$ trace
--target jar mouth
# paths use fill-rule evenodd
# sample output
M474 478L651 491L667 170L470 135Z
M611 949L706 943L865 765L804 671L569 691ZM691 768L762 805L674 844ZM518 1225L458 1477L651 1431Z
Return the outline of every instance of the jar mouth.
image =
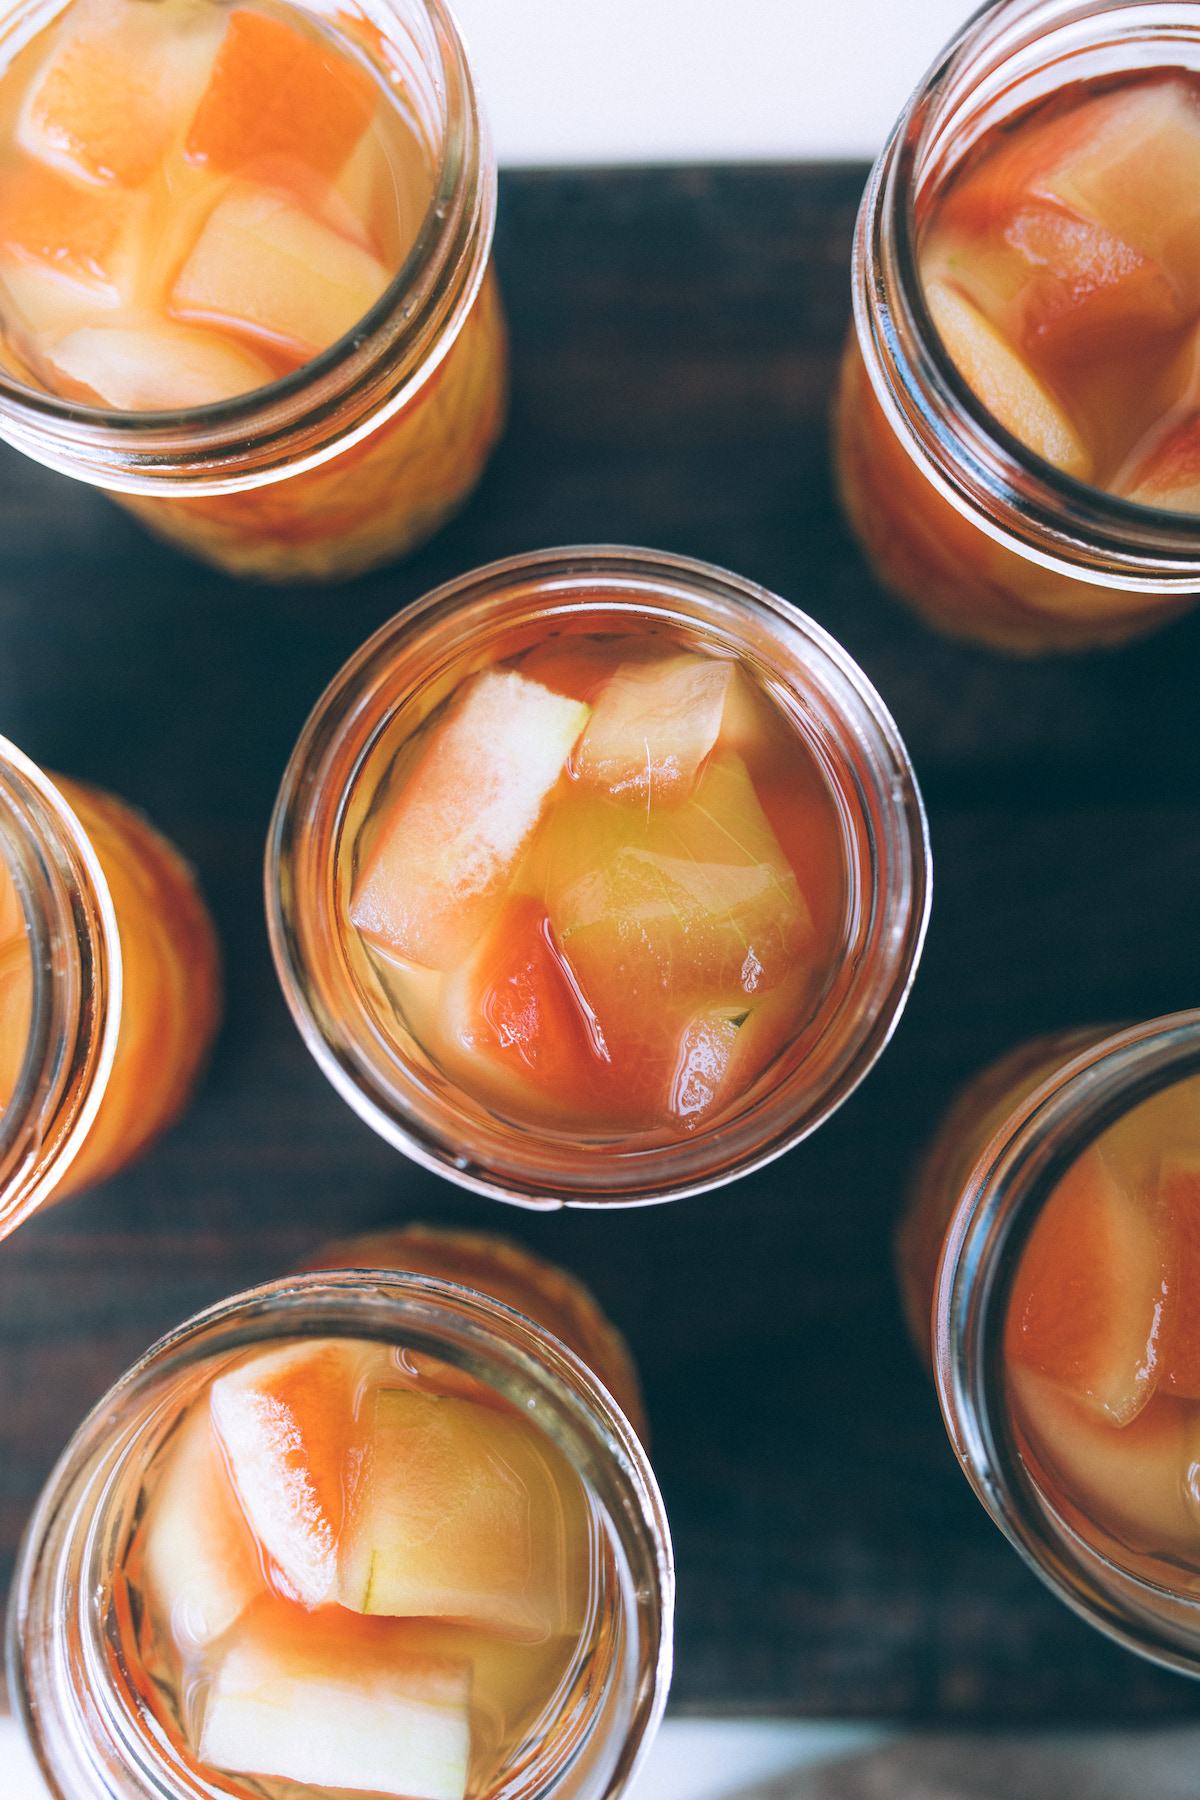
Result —
M529 1206L645 1204L708 1190L775 1159L822 1123L859 1085L891 1037L915 975L930 909L930 859L924 810L906 751L888 711L858 666L819 626L789 603L726 570L663 553L607 545L550 550L489 565L442 587L381 629L343 668L311 714L284 775L268 838L265 875L268 924L277 971L297 1025L323 1071L346 1101L394 1146L429 1168L479 1193ZM441 1073L404 1057L376 1023L345 949L336 874L354 781L391 718L411 696L499 657L502 638L524 624L546 629L583 614L611 631L636 621L683 634L751 663L815 757L840 809L850 887L841 963L814 1015L790 1048L796 1059L755 1079L744 1105L685 1138L646 1143L646 1134L595 1134L594 1140L522 1128L464 1093Z
M11 743L0 737L0 860L10 872L20 905L30 953L30 1021L21 1065L9 1103L0 1110L0 1238L8 1234L53 1192L83 1144L107 1088L117 1045L122 1007L122 964L119 933L107 881L85 832L71 807L44 773Z
M343 337L279 380L217 402L188 408L128 412L66 399L20 381L0 365L0 436L45 465L122 493L210 495L238 491L313 468L364 438L410 401L441 363L458 334L483 281L496 221L496 180L486 119L480 107L464 45L445 0L414 0L425 29L418 35L401 16L395 0L362 0L356 8L398 67L375 68L390 79L423 76L423 137L436 159L433 191L412 246L382 296ZM41 6L34 13L39 28L61 8Z
M286 1340L340 1337L397 1345L434 1357L492 1388L546 1433L598 1504L616 1567L605 1579L611 1617L589 1620L587 1695L564 1722L568 1747L537 1746L532 1763L492 1792L544 1800L577 1777L598 1800L615 1800L645 1759L665 1708L672 1670L674 1567L669 1527L655 1478L635 1432L588 1366L543 1327L485 1294L427 1276L368 1269L317 1272L267 1284L208 1308L153 1346L100 1401L58 1460L23 1538L7 1618L9 1687L55 1791L74 1799L101 1791L132 1800L152 1794L197 1800L216 1791L174 1754L159 1724L148 1725L117 1640L116 1609L106 1599L140 1514L138 1489L147 1468L207 1375L226 1358Z
M1125 1646L1156 1662L1200 1675L1200 1595L1178 1593L1104 1556L1053 1509L1030 1473L1019 1445L1004 1384L1004 1334L1010 1295L1023 1250L1043 1206L1067 1171L1104 1130L1151 1097L1200 1072L1200 1008L1149 1021L1115 1033L1076 1055L1022 1102L976 1163L945 1237L934 1304L934 1372L943 1415L964 1472L988 1513L1033 1570L1074 1612Z
M966 383L942 343L926 304L918 259L917 206L920 196L941 185L985 131L1071 81L1179 64L1200 71L1200 13L1184 0L1084 0L1002 0L984 7L952 38L902 114L868 181L856 228L852 283L857 334L872 386L897 436L941 494L987 535L1054 571L1097 585L1147 592L1193 592L1200 583L1200 516L1142 505L1088 484L1051 466L996 420Z

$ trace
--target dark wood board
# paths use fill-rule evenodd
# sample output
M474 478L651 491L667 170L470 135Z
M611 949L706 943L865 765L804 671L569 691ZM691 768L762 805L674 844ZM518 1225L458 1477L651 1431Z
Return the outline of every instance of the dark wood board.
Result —
M478 493L460 519L409 563L334 590L274 591L231 582L154 544L103 498L0 449L0 728L43 764L100 782L143 805L199 866L227 945L229 1016L206 1086L186 1120L121 1179L31 1221L0 1248L0 1549L9 1561L41 1481L83 1411L151 1340L206 1303L291 1267L330 1236L416 1217L499 1226L582 1274L629 1337L641 1363L679 1559L677 1709L992 1721L1144 1718L1200 1714L1200 1688L1115 1649L1044 1592L987 1520L956 1469L929 1386L903 1338L890 1276L889 1233L908 1168L957 1081L1023 1036L1080 1021L1149 1017L1200 1002L1200 614L1121 652L1021 663L938 639L876 589L834 508L827 462L826 411L847 314L849 238L864 169L819 167L512 174L503 178L498 262L514 330L512 425ZM932 932L908 1013L878 1069L824 1130L768 1171L709 1197L630 1212L530 1214L463 1195L392 1153L328 1089L288 1020L269 960L260 904L261 847L279 773L308 709L339 664L381 621L438 582L486 559L545 545L600 540L650 544L739 569L806 608L859 658L899 718L929 803L937 872Z

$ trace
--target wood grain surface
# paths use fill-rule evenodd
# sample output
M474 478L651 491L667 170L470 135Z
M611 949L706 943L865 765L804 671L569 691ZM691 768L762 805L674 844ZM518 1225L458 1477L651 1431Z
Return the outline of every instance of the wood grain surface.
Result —
M461 518L409 563L334 590L255 590L185 561L150 540L102 497L0 449L0 728L42 764L101 783L142 805L195 859L225 938L229 1015L205 1088L184 1123L121 1179L33 1220L0 1247L0 1547L8 1567L39 1485L82 1414L149 1342L204 1304L292 1267L329 1237L415 1217L498 1226L581 1274L629 1337L643 1372L679 1567L677 1708L1007 1722L1195 1716L1200 1689L1117 1650L1050 1598L991 1526L954 1466L932 1393L903 1336L889 1268L889 1233L909 1166L956 1083L1024 1035L1078 1022L1143 1018L1200 1002L1200 614L1121 652L1021 663L939 640L875 588L835 511L827 463L826 408L848 309L848 250L862 167L511 174L503 180L497 257L514 333L512 425L479 491ZM290 1024L269 961L260 898L261 848L278 776L308 709L345 657L384 619L438 582L487 559L540 546L600 540L647 544L710 559L759 580L809 611L859 658L900 721L929 804L937 874L931 937L908 1011L878 1070L825 1129L768 1171L709 1197L631 1212L532 1215L464 1195L393 1154L329 1090Z

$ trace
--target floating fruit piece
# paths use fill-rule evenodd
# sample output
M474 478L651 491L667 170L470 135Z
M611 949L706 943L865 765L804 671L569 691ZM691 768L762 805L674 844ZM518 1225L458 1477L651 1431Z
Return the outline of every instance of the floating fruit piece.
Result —
M1097 99L1077 113L1076 133L1068 150L1037 179L1037 191L1098 224L1157 263L1180 292L1189 310L1200 304L1200 107L1190 87L1179 79L1148 82Z
M661 644L653 637L608 637L600 635L560 633L545 640L520 659L520 671L525 678L536 681L551 691L592 705L620 664L648 661L661 656Z
M1132 342L1151 333L1172 331L1184 322L1189 309L1159 264L1095 222L1047 205L1022 207L1008 227L1005 240L1019 253L1029 273L1019 303L1017 331L1021 342L1031 350L1040 346L1060 356L1080 357L1122 353Z
M375 1393L367 1453L339 1551L337 1597L342 1605L361 1613L448 1618L523 1640L537 1641L580 1624L568 1614L570 1570L588 1555L580 1484L530 1421L464 1400L383 1387Z
M202 1647L228 1630L250 1604L266 1592L260 1555L233 1489L214 1430L207 1395L191 1409L166 1453L169 1461L152 1499L145 1537L145 1571L150 1602L168 1623L176 1645Z
M92 304L118 305L122 278L128 275L129 256L125 246L129 223L141 207L140 197L109 188L81 187L41 164L29 163L7 175L0 187L0 246L6 255L37 265L46 273L76 289L81 288Z
M1200 1570L1200 1433L1184 1407L1167 1397L1157 1397L1142 1414L1122 1429L1104 1422L1094 1411L1055 1381L1010 1360L1006 1377L1014 1414L1036 1458L1051 1481L1087 1518L1127 1547L1144 1555L1167 1555Z
M302 1342L261 1354L214 1381L211 1391L211 1417L227 1457L236 1493L254 1534L283 1577L283 1585L307 1606L317 1606L330 1595L336 1576L337 1547L353 1448L358 1392L368 1373L386 1367L387 1352L332 1338Z
M1117 485L1117 489L1124 497L1140 504L1170 511L1200 513L1200 412L1196 412L1158 434L1152 451L1141 459L1132 474Z
M461 977L452 981L444 1002L450 1035L456 1050L504 1075L514 1076L523 1097L532 1086L562 1111L569 1111L573 1103L584 1109L611 1077L611 1058L598 1022L556 938L540 899L518 894L507 901Z
M1065 413L1018 354L970 301L945 282L929 281L924 294L934 324L954 364L971 390L1000 424L1035 453L1063 471L1085 481L1091 476L1091 461L1088 451Z
M678 805L692 793L701 766L714 747L721 729L723 711L734 663L685 653L648 665L622 664L601 691L573 760L580 783L607 791L612 797L647 804Z
M46 362L55 373L61 392L118 410L145 411L188 408L216 403L266 384L274 378L269 367L247 350L212 334L149 319L135 327L83 326L73 331L44 352Z
M364 1791L414 1800L463 1800L470 1754L470 1664L425 1656L407 1646L405 1630L389 1621L362 1621L327 1608L307 1617L268 1599L244 1615L218 1649L204 1708L198 1756L203 1763L226 1772L293 1781L321 1789Z
M207 81L225 21L221 9L204 7L134 6L119 0L78 0L67 12L62 34L40 81L35 84L18 126L18 142L33 155L65 167L89 179L137 189L159 167L169 147L183 132Z
M525 847L588 715L587 706L555 694L516 673L488 670L465 685L431 733L418 763L387 815L355 883L350 909L352 925L383 950L428 967L448 969L456 966L502 906L504 884Z
M731 752L711 756L690 799L675 809L646 811L593 793L572 795L548 821L531 858L530 881L538 883L561 944L606 1034L625 1016L696 998L712 1006L744 1000L778 984L811 939L811 923L803 895L757 800L743 761Z
M170 310L180 319L215 322L255 333L309 357L340 339L368 312L390 282L387 270L367 250L330 229L280 192L239 183L214 209L172 288Z
M1100 1151L1092 1147L1069 1169L1042 1209L1020 1260L1009 1304L1005 1342L1007 1358L1060 1383L1099 1418L1126 1427L1148 1401L1159 1381L1168 1271L1165 1247L1151 1212L1114 1177Z
M1200 1399L1200 1153L1190 1159L1164 1158L1158 1187L1170 1223L1174 1252L1171 1276L1172 1301L1160 1383L1161 1390L1192 1400Z
M346 162L375 111L380 93L372 76L331 47L268 15L239 8L233 10L207 86L192 121L184 149L188 159L233 174L260 157L281 155L295 158L332 181Z

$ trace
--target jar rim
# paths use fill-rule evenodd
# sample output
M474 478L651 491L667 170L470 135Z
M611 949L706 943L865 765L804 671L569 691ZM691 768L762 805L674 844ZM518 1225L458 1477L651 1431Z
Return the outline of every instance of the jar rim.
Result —
M22 383L0 365L0 436L31 457L66 474L121 493L207 496L246 490L313 469L367 437L414 398L441 365L461 330L484 278L495 228L497 188L490 136L464 43L446 0L406 0L427 18L439 62L433 82L444 109L433 191L414 240L400 268L376 303L343 337L282 378L230 398L197 407L141 412L86 405ZM378 27L390 15L399 20L397 0L363 0L359 10Z
M923 946L931 898L931 857L923 802L902 739L879 694L847 652L806 614L763 587L718 567L668 553L620 546L579 546L546 550L485 565L441 586L381 628L344 666L313 709L284 773L266 845L265 883L269 936L284 995L309 1049L337 1091L381 1136L423 1165L474 1191L525 1206L648 1204L706 1191L773 1161L823 1123L862 1081L890 1039L905 1005ZM537 1134L509 1129L481 1106L454 1105L414 1076L366 1012L342 950L334 879L341 827L357 772L405 693L420 691L419 677L400 683L401 659L460 657L472 640L483 650L503 625L549 621L575 612L639 616L687 626L746 655L774 656L789 694L804 699L830 737L829 759L842 758L834 772L860 809L858 848L864 873L843 991L818 1008L812 1033L826 1061L823 1083L814 1086L815 1053L740 1114L671 1144L619 1149L540 1144Z
M55 1190L83 1145L106 1091L117 1047L122 1009L123 970L120 937L108 883L87 833L69 803L50 778L10 741L0 736L0 830L9 850L0 854L12 874L23 913L31 960L31 1018L22 1064L9 1104L0 1110L0 1237L6 1236Z
M10 1691L44 1768L73 1799L96 1792L95 1775L112 1762L126 1775L128 1799L163 1795L161 1748L124 1715L120 1700L77 1691L100 1674L111 1683L110 1657L89 1655L89 1639L102 1635L91 1559L119 1553L103 1515L124 1464L142 1461L145 1433L187 1376L215 1358L284 1339L340 1337L407 1343L477 1375L532 1416L596 1495L627 1560L629 1576L616 1584L626 1610L630 1647L623 1664L623 1735L597 1796L615 1800L645 1760L664 1711L672 1672L675 1576L671 1536L660 1492L645 1451L619 1406L585 1362L544 1327L486 1293L428 1275L369 1269L314 1271L264 1284L216 1303L168 1333L140 1357L97 1404L59 1457L24 1534L10 1593L7 1652Z
M1200 1676L1200 1600L1184 1598L1119 1566L1067 1528L1051 1520L1022 1461L1003 1391L1003 1335L1009 1297L1020 1255L1042 1207L1066 1172L1103 1131L1143 1102L1200 1072L1200 1008L1142 1022L1104 1037L1068 1060L1019 1103L979 1156L947 1229L938 1270L933 1312L934 1377L946 1427L966 1476L988 1513L1034 1572L1075 1612L1125 1647L1166 1666Z
M898 440L939 494L989 537L1043 567L1097 586L1137 592L1190 594L1200 588L1200 516L1142 505L1074 478L1044 460L996 420L960 374L933 324L920 278L915 199L923 184L944 179L965 147L961 138L997 121L987 110L1002 95L1012 113L1018 84L1068 56L1091 57L1118 50L1131 57L1139 44L1162 47L1151 63L1130 62L1130 71L1168 63L1172 43L1189 46L1192 66L1200 71L1200 8L1191 0L1015 0L988 0L951 38L904 108L869 177L857 219L852 264L855 329L872 388ZM1077 77L1064 73L1055 88Z

